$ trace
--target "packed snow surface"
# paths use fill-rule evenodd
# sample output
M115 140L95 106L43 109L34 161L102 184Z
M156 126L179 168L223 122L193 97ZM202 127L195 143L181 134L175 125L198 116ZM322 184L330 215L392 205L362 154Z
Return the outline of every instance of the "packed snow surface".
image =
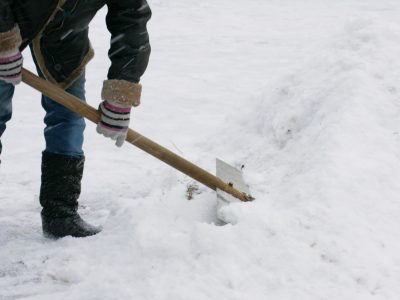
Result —
M153 50L150 65L142 81L144 89L142 105L135 112L131 127L212 172L216 156L235 166L245 165L244 174L257 201L250 203L239 203L225 208L223 213L231 223L223 226L216 218L216 193L201 186L193 200L186 200L186 191L192 180L128 144L119 150L111 142L96 134L94 125L88 123L85 147L87 160L79 211L88 221L104 226L102 234L84 239L66 238L55 241L42 238L39 213L40 159L44 144L42 136L42 113L38 93L23 85L18 86L14 101L14 117L2 139L4 145L0 173L0 299L58 300L159 299L187 300L342 299L399 299L400 291L400 7L399 0L302 0L249 0L245 1L211 0L152 0L153 17L149 26ZM87 97L90 104L97 107L109 63L107 56L109 38L104 20L106 11L102 10L91 25L91 37L97 56L87 69ZM28 51L25 55L25 66L33 68Z

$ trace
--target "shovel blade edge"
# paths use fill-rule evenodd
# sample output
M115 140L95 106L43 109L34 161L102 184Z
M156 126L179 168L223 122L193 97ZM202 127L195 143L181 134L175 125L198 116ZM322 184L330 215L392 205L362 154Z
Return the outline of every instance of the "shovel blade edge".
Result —
M225 182L232 185L237 189L249 195L250 195L249 186L244 182L243 175L242 171L232 166L217 158L216 161L216 176ZM230 204L230 203L241 202L240 200L225 192L217 188L216 193L217 191L217 215L220 220L225 221L223 217L221 216L220 212L222 208Z

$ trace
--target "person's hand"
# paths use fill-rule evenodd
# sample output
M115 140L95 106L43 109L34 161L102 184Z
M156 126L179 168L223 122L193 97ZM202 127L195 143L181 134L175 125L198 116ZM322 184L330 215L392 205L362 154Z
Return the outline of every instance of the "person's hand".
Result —
M103 87L101 95L103 102L99 105L99 110L101 114L101 118L96 129L98 133L103 135L116 141L116 146L121 147L125 140L127 135L130 119L130 115L132 106L138 106L140 103L140 99L142 86L138 83L134 83L124 80L111 79L103 81Z
M21 83L21 74L23 59L21 52L17 49L9 51L0 53L0 80L1 80L14 85Z
M101 117L100 121L97 125L96 129L98 133L103 135L116 141L116 146L121 147L125 140L128 130L130 119L130 115L132 104L125 105L117 103L110 101L105 100L99 105L99 110L101 113Z

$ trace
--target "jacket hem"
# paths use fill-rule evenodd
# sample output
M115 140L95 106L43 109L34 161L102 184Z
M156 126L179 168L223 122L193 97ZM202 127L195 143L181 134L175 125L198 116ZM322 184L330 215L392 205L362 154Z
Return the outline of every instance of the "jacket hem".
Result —
M78 79L85 69L85 67L90 60L94 57L94 51L90 44L89 46L89 50L80 64L68 77L65 81L59 82L52 76L50 72L47 68L45 64L45 60L42 54L41 50L41 46L40 44L43 32L48 25L54 18L59 9L61 9L67 0L59 0L57 7L43 27L39 34L34 38L32 42L33 50L37 63L45 79L50 82L64 89L68 88Z

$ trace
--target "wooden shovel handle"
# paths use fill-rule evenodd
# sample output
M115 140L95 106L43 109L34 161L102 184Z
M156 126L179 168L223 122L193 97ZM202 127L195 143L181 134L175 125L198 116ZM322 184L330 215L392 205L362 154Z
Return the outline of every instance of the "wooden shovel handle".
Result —
M218 189L222 190L243 201L247 201L252 200L251 196L244 193L236 189L228 183L226 183L219 178L181 157L169 150L129 128L126 141L148 153L203 184L214 190ZM22 71L22 81L58 103L81 115L96 124L100 121L100 112L78 98L70 94L59 87L39 77L24 68Z

